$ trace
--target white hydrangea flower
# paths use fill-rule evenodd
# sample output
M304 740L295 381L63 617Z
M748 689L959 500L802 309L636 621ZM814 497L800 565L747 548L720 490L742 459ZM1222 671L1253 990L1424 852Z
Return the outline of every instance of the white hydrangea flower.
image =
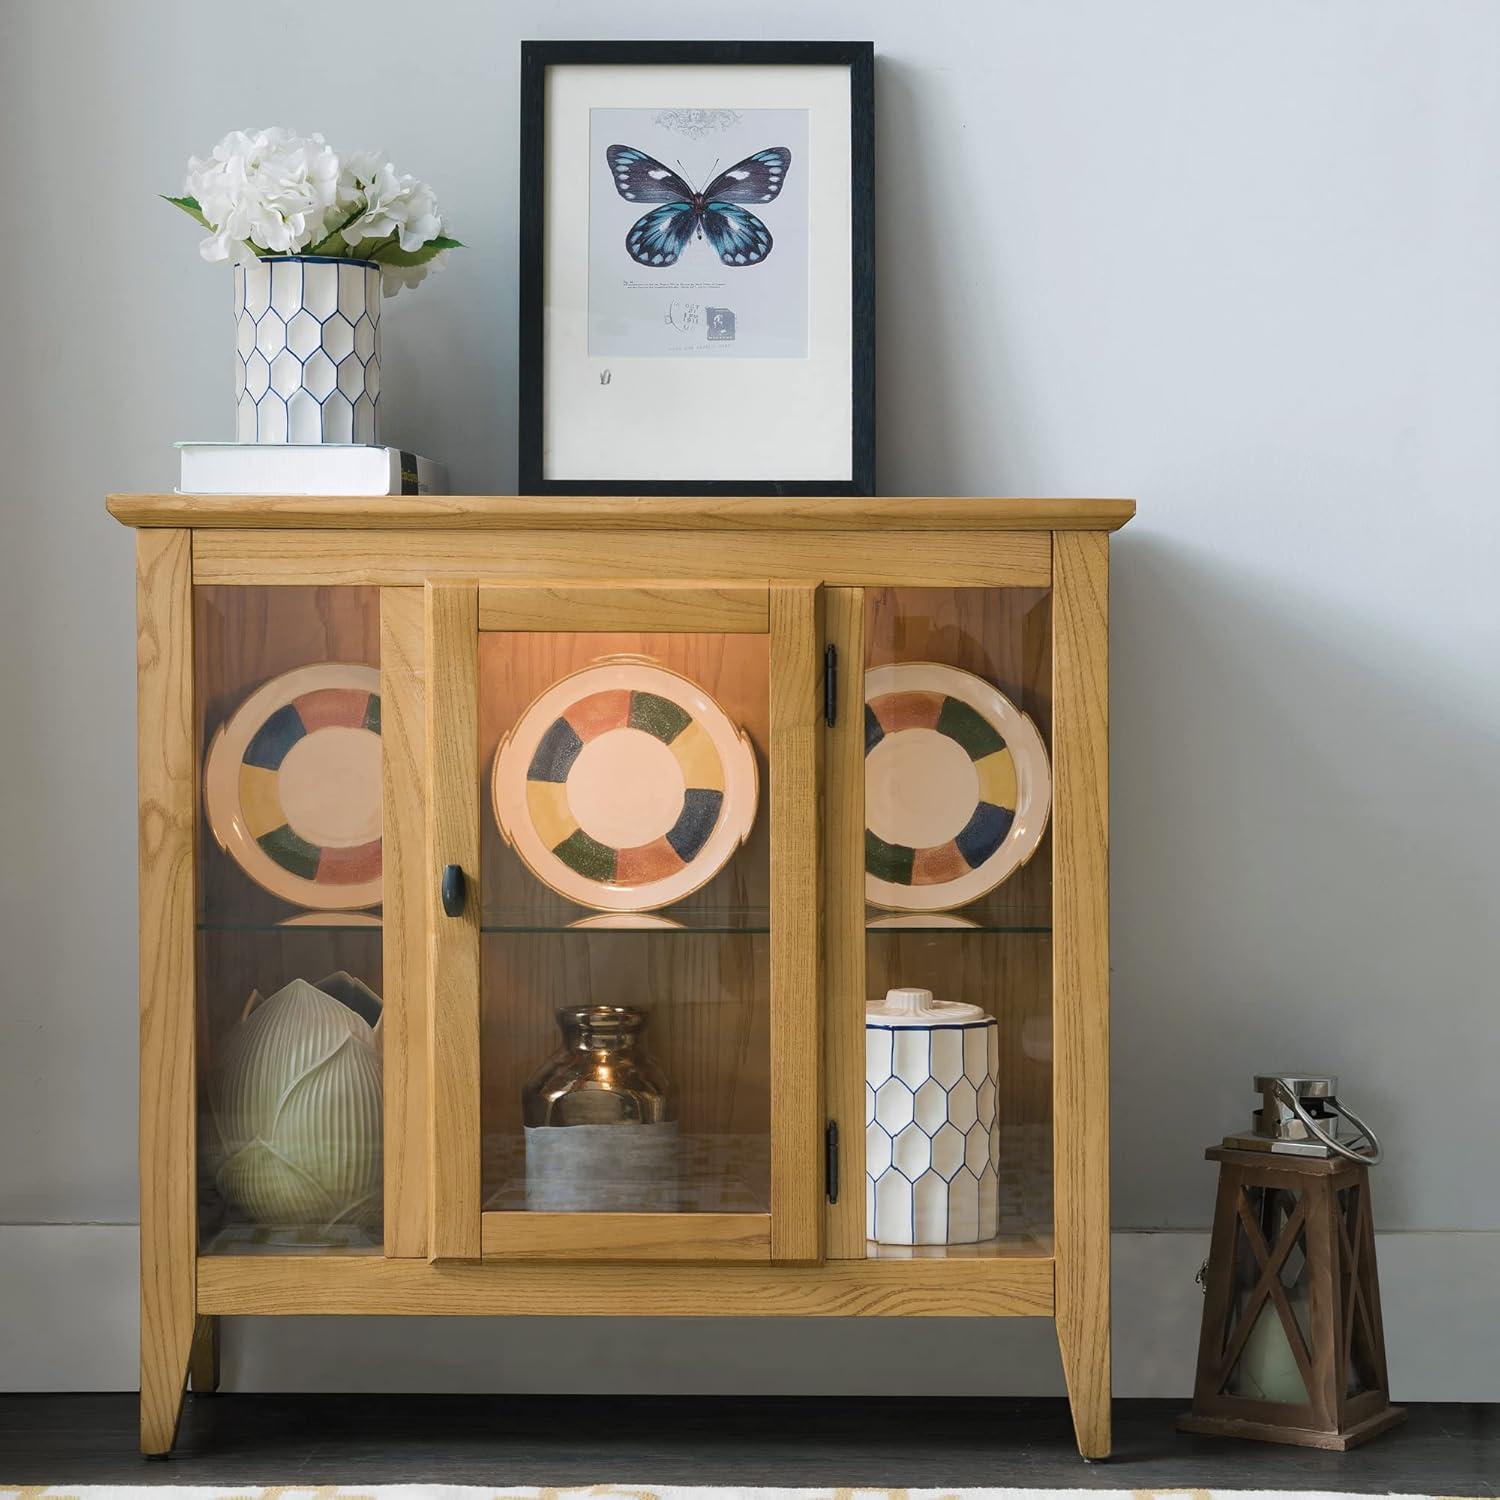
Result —
M235 131L223 137L208 158L190 158L184 198L170 200L203 222L211 233L199 246L204 259L244 261L267 255L289 255L307 252L338 257L366 254L378 262L387 296L419 282L446 257L451 241L431 185L396 171L378 150L339 157L318 133L307 138L279 127L255 131ZM409 259L422 255L421 264L389 264L387 257Z
M346 212L356 209L363 199L365 211L341 230L344 239L351 247L369 239L384 239L395 233L400 248L410 253L443 233L443 223L431 186L406 174L398 175L390 162L381 162L379 152L365 152L348 159L340 182L339 201Z
M205 260L252 259L257 253L294 254L323 237L337 208L340 160L318 133L306 138L280 127L265 130L231 132L216 145L210 157L190 159L185 192L196 200L211 232L199 248Z

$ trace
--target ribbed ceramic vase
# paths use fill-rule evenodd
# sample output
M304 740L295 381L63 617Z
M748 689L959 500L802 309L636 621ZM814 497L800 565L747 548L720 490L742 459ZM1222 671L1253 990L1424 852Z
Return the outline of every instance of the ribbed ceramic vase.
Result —
M998 1227L997 1022L977 1006L936 1000L930 990L902 987L867 1005L866 1152L867 1238L892 1245L966 1244L994 1238Z
M382 1108L381 1061L374 1029L348 1005L312 984L298 978L254 1006L226 1038L212 1093L213 1115L221 1152L215 1180L227 1203L251 1222L276 1230L336 1237L341 1230L366 1229L378 1223L381 1215Z
M379 426L381 273L375 263L322 257L297 256L257 259L234 267L236 439L243 443L376 443Z

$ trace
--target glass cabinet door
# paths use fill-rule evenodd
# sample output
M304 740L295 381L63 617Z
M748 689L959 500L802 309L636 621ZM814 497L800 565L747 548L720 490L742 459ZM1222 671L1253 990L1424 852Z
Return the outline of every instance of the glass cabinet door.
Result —
M1052 1221L1052 867L1050 835L1052 634L1050 589L1042 588L894 588L863 591L866 996L877 1001L892 991L929 991L935 1004L899 996L866 1024L865 1211L872 1256L1048 1253Z
M382 785L379 592L378 588L199 586L194 600L194 672L201 775L198 851L197 1018L199 1239L202 1253L379 1253L382 1242Z
M466 768L433 760L438 894L436 999L439 1035L461 1035L475 1056L466 1071L440 1068L434 1086L474 1115L434 1148L477 1153L477 1185L467 1171L437 1203L438 1224L470 1192L482 1254L769 1259L791 1174L775 1165L817 1149L814 1112L785 1085L788 1049L816 1040L816 944L807 934L816 900L815 721L818 704L812 589L498 585L431 592L432 734L445 731L445 692L471 698L474 755ZM475 630L443 635L444 608L462 612L473 597ZM448 1252L473 1254L472 1234L460 1209ZM440 849L450 809L462 826L454 843ZM445 970L453 953L472 948L472 982L467 961ZM471 731L461 712L452 727L465 741Z

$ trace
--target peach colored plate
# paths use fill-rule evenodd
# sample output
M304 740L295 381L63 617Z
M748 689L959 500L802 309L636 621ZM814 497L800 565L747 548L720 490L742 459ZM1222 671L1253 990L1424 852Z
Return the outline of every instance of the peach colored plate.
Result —
M1035 852L1046 824L1050 800L1050 774L1046 748L1032 720L990 682L960 669L927 661L873 667L865 676L866 816L866 897L874 906L913 913L949 910L978 899L1003 882Z
M254 881L273 894L305 907L330 910L364 908L382 899L382 804L379 669L363 664L325 663L299 668L271 679L250 695L213 737L204 772L204 807L213 836Z
M550 686L528 707L497 748L492 771L492 804L499 829L537 879L568 900L604 911L644 911L666 906L698 889L723 867L751 830L758 802L758 773L751 743L706 690L682 675L636 658L609 658L569 675Z
M949 913L939 912L902 912L869 919L866 924L867 930L911 930L928 931L956 929L974 929L979 925L969 919Z

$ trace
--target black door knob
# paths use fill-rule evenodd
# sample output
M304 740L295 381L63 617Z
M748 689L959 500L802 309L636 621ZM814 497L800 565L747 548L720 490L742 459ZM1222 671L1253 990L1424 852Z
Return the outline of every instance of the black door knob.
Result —
M463 914L466 898L466 880L462 868L457 864L449 864L444 869L441 881L441 898L444 911L449 917L457 917Z

